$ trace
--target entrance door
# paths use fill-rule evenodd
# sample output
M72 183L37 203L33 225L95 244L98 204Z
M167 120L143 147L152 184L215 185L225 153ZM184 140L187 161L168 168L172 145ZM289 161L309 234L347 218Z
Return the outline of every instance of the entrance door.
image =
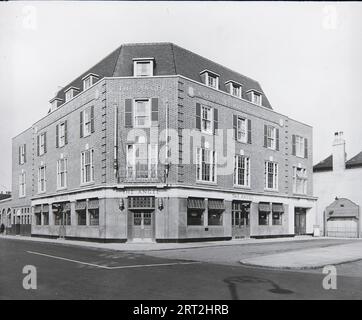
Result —
M242 238L249 237L250 235L250 202L237 201L233 201L232 206L232 237L235 238Z
M153 236L153 212L147 211L149 212L134 211L133 215L132 238L135 239L148 240L152 240Z
M306 234L306 209L304 208L300 208L296 207L295 210L295 234L298 235L302 235Z

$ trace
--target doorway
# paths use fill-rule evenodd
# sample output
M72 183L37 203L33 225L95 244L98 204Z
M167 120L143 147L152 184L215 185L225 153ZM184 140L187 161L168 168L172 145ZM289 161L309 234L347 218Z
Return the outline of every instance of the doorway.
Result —
M295 220L294 218L295 224L295 235L305 235L306 233L306 208L296 207L295 208Z
M132 214L132 239L135 240L152 240L154 237L154 226L153 211L133 211Z
M246 238L250 237L250 202L244 201L233 201L232 204L232 237L236 239L241 238Z

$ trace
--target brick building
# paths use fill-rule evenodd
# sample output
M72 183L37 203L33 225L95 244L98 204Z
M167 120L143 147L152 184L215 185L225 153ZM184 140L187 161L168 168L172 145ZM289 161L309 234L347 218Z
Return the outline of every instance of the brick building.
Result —
M171 43L124 44L62 89L50 100L51 108L48 114L13 139L13 176L11 208L8 229L14 231L14 223L31 224L31 236L79 238L100 241L154 240L159 242L174 241L189 241L246 237L289 236L312 233L315 222L315 201L312 182L312 127L274 111L258 82Z

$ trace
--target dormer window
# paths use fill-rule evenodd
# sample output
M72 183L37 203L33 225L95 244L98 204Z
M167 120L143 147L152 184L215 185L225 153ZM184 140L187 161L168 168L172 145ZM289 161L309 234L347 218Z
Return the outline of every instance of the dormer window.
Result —
M225 83L228 93L239 98L242 98L242 85L236 82L230 80Z
M135 58L134 60L133 58L134 68L134 76L136 77L140 77L153 76L154 60L154 58Z
M73 87L69 87L65 92L65 102L69 101L70 100L76 95L79 90L79 88Z
M215 73L208 70L205 70L200 73L203 83L210 87L217 89L219 88L219 75Z
M51 110L55 110L56 109L60 106L63 101L62 99L56 97L49 101L51 105Z
M91 73L88 74L82 78L83 82L83 90L85 90L92 86L95 82L96 83L99 78L99 76L95 74Z
M251 102L260 106L262 105L262 94L259 92L255 90L249 90L248 93L250 96L250 100Z

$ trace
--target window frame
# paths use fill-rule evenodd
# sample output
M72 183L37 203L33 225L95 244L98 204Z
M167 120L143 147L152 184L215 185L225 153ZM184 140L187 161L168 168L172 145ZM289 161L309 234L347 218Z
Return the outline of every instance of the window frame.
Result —
M237 116L237 141L243 143L247 143L248 139L248 121L245 117L239 116ZM244 135L243 139L241 136L239 139L239 133L242 133L242 129L240 125L239 127L240 122L243 122L244 124L245 132L244 130Z
M234 166L234 186L239 187L250 188L250 171L251 173L250 164L250 157L242 155L235 155ZM243 173L244 184L240 184L239 182L240 178L239 173L240 175L240 170L244 170ZM244 168L239 168L239 158L242 158L244 161Z
M133 100L133 118L134 128L150 128L152 123L151 118L151 99L147 98L139 98ZM144 102L146 107L145 106L146 109L144 115L138 115L137 112L137 107L139 102ZM137 118L141 118L141 117L145 118L145 124L141 125L137 123Z
M293 189L293 193L296 194L306 195L308 190L308 180L307 169L304 167L293 166ZM299 192L298 185L298 178L300 182L301 180L302 182L302 192ZM302 172L302 174L298 176L298 170L299 168Z
M45 164L38 166L38 193L45 193L46 191L46 166Z
M94 183L94 149L89 149L81 152L81 183L82 185L87 184ZM86 163L86 153L88 153L89 151L89 159L90 159L89 163ZM86 180L87 174L87 166L89 166L89 181Z
M138 178L151 179L158 177L158 162L159 158L158 151L158 144L144 143L135 143L131 144L127 144L126 161L126 177L136 179ZM137 172L137 166L136 159L137 161L136 153L137 147L142 147L146 147L147 153L147 177L138 177Z
M278 183L279 175L279 170L278 163L273 161L265 161L264 174L264 188L265 190L274 191L278 191L278 187L279 187ZM272 177L272 187L269 187L269 179L271 175ZM271 167L273 168L272 172L269 171L270 166Z
M216 157L216 151L212 149L204 148L200 147L196 149L196 180L197 182L206 183L217 183L217 169L216 162L217 164ZM206 168L207 165L208 167L209 172L207 173L205 172ZM205 178L206 176L210 177L206 180Z
M304 158L305 154L305 140L302 136L296 135L295 136L295 154L297 157Z
M43 132L39 135L39 156L41 156L45 154L45 147L46 143L45 138L46 134L47 133Z
M134 77L152 77L154 74L154 64L153 59L137 59L133 61L134 65L133 66ZM139 68L139 65L147 65L147 73L142 74L142 68Z
M262 106L262 94L258 92L252 90L251 93L251 102L259 106Z
M273 126L268 124L267 127L267 143L266 147L269 149L274 150L276 150L276 140L277 140L276 136L277 128ZM270 145L269 147L269 143L270 141Z
M62 158L57 160L57 189L59 190L68 188L67 187L67 165L68 159L66 158ZM61 185L62 177L62 173L64 176L64 186ZM61 162L64 162L64 169L62 172L61 169Z
M205 105L201 105L201 112L200 116L201 122L201 132L209 134L213 134L214 126L214 116L213 107L212 107ZM207 124L209 124L209 128L207 128ZM206 118L205 116L206 113ZM205 127L206 124L206 129Z
M92 128L91 128L92 126L91 121L92 123L91 108L92 107L87 107L89 108L84 109L83 113L82 117L83 115L83 137L86 137L91 135ZM87 120L86 122L86 117L88 117Z
M19 158L20 165L24 164L25 162L26 155L25 154L25 148L26 150L25 144L21 144L20 147L20 160Z
M65 140L66 142L65 134L66 136L65 127L65 121L63 121L59 123L59 127L58 140L58 146L61 147L65 146Z
M19 174L19 198L22 198L26 196L26 173L27 172L23 171Z

